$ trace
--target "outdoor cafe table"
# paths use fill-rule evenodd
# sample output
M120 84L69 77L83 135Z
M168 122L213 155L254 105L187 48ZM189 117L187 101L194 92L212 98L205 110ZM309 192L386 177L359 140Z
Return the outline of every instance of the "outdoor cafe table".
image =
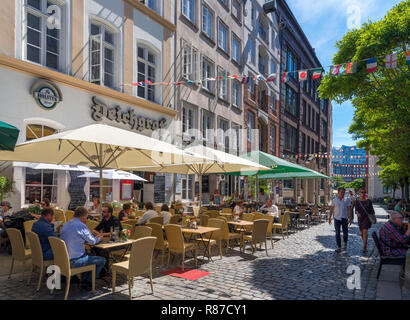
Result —
M208 251L208 247L210 244L209 242L205 242L203 236L205 234L210 232L209 239L213 238L212 237L213 232L217 231L220 229L218 228L210 227L198 226L197 229L189 228L183 228L180 230L184 233L190 234L190 239L192 235L198 235L205 248L205 253L211 261L213 261L211 256L209 252Z
M131 239L124 241L109 242L108 238L104 238L101 242L95 245L91 245L89 246L93 249L97 249L100 251L104 251L107 253L109 269L112 264L116 262L122 261L126 253L131 247L132 245L136 240ZM110 253L114 251L121 250L121 249L125 249L122 255L119 260L114 259L114 258ZM108 274L112 275L110 270L106 270Z
M220 214L220 216L224 216L228 217L233 216L233 213L222 212L218 214Z

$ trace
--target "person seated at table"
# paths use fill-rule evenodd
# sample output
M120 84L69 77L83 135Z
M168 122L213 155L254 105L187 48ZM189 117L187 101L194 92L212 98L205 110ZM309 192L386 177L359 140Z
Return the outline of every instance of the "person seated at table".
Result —
M269 198L270 197L266 194L265 193L263 188L260 188L260 192L258 198L258 202L261 204L265 204Z
M398 200L394 208L394 211L398 212L403 213L403 204L401 199L399 200Z
M5 226L3 221L4 219L5 218L13 215L13 213L11 209L12 208L10 202L6 201L2 201L0 205L1 209L0 214L0 236L2 240L3 243L3 241L7 242L8 237Z
M147 211L144 213L138 221L138 225L145 225L151 218L159 216L158 215L158 214L154 209L153 203L149 202L145 204L145 206Z
M33 224L32 228L32 232L36 233L38 235L42 249L43 257L44 260L53 260L53 255L52 250L49 242L48 237L59 237L54 233L55 211L51 208L44 208L41 212L41 218Z
M98 213L98 211L100 204L99 198L95 196L93 196L92 199L92 203L93 203L88 209L90 213Z
M163 223L164 225L169 224L170 219L172 215L169 211L169 208L167 204L163 204L161 208L161 211L160 216L164 217L163 218Z
M50 207L50 203L51 203L49 199L47 198L43 198L43 199L40 203L40 205L41 209L48 208Z
M119 232L121 232L122 228L120 221L117 217L113 216L113 207L109 204L104 204L102 207L102 219L101 221L95 228L92 232L93 235L96 236L110 237L113 231L117 228L119 229Z
M130 203L127 203L123 204L123 209L119 214L118 219L123 222L124 218L128 218L128 217L131 213L131 205Z
M278 207L274 204L273 204L272 200L268 199L265 205L262 206L259 210L269 215L275 216L274 217L274 223L279 222L278 218L279 216L279 212Z
M84 243L94 245L98 243L102 240L103 236L93 236L89 230L85 223L87 219L88 213L87 208L80 206L75 209L74 218L66 223L62 228L60 237L66 244L71 268L74 268L96 264L96 278L98 278L102 269L106 263L106 259L104 257L88 255L85 250ZM87 289L91 289L91 272L85 272L82 276L82 288Z
M410 229L409 227L406 233L403 230L403 215L399 212L394 211L390 215L390 219L380 228L379 233L380 243L383 255L388 256L406 256L407 251L409 243Z
M234 202L234 206L233 213L238 216L241 217L246 210L243 205L243 201L239 200Z

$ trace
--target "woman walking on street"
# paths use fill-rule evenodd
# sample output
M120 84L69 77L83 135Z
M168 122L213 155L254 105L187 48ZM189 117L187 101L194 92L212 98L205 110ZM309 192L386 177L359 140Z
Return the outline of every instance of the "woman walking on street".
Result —
M361 236L363 241L363 250L362 248L363 255L367 250L368 230L371 226L371 222L369 218L369 214L375 215L375 212L372 203L370 199L366 199L366 189L361 189L359 193L360 197L355 202L355 209L358 219L358 223L360 231Z

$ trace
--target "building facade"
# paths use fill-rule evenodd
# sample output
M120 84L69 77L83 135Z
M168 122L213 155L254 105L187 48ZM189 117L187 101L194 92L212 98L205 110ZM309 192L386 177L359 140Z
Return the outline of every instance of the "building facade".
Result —
M357 179L366 179L367 171L367 158L365 149L358 148L355 146L343 146L339 148L332 148L332 174L339 176L341 176L343 180L349 183Z
M62 131L81 127L98 122L118 127L172 142L173 138L174 119L177 113L174 109L174 93L172 87L129 85L138 81L174 81L173 66L175 47L175 36L174 1L149 1L145 4L135 0L4 0L0 13L0 89L3 101L0 105L1 119L20 129L19 143ZM98 189L99 182L88 179L76 179L79 173L51 170L35 170L24 166L18 167L2 164L7 177L16 182L11 200L15 209L46 197L63 207L73 208L72 198L74 191L81 194L85 204ZM125 182L104 180L104 200L128 200L133 196L132 192L125 193ZM93 116L93 108L96 104L103 105L110 110L114 108L130 113L129 121L119 121L109 113L100 117ZM153 183L144 185L144 201L153 200ZM162 121L162 130L158 131L154 124ZM133 190L140 187L132 185ZM138 120L139 126L133 125ZM73 185L74 180L80 182Z
M320 84L320 79L312 79L312 69L323 67L303 31L287 4L285 0L277 0L277 16L279 29L280 63L280 75L288 71L288 80L280 83L279 112L280 116L279 137L279 153L302 165L329 176L329 157L319 158L305 155L316 154L330 154L331 144L332 112L331 101L319 99L317 90ZM312 203L329 201L330 185L326 179L311 179L309 180L301 180L285 181L280 188L280 196L284 199L292 198L299 202L308 202ZM308 70L306 80L299 81L298 70Z
M243 2L238 0L181 0L176 2L176 18L177 22L175 64L176 82L181 80L182 84L176 87L176 106L178 113L178 119L176 127L176 143L183 148L199 144L237 155L242 154L243 150L241 135L243 127L243 87L239 79L229 77L242 74L243 70L242 64L244 43L243 38ZM225 195L231 194L237 184L237 178L229 176L212 174L204 176L202 185L203 199L205 204L215 192ZM193 187L199 178L194 175L177 175L177 182L181 181L181 188L176 188L176 197L184 201L191 201L197 194Z

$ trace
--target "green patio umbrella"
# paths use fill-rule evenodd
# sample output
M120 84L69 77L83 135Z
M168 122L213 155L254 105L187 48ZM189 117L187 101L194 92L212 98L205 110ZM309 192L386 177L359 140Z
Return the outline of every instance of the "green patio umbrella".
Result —
M4 122L0 121L0 150L13 151L14 151L15 146L18 138L19 133L19 129L11 125Z
M249 153L241 156L241 157L259 164L272 169L271 171L246 171L227 173L228 175L243 176L264 175L271 174L288 173L292 172L307 173L313 171L307 168L300 165L295 164L272 155L265 153L261 151L253 151Z
M310 172L291 172L287 173L267 174L259 175L259 179L267 179L282 180L303 179L329 179L329 177L313 170L310 170Z

